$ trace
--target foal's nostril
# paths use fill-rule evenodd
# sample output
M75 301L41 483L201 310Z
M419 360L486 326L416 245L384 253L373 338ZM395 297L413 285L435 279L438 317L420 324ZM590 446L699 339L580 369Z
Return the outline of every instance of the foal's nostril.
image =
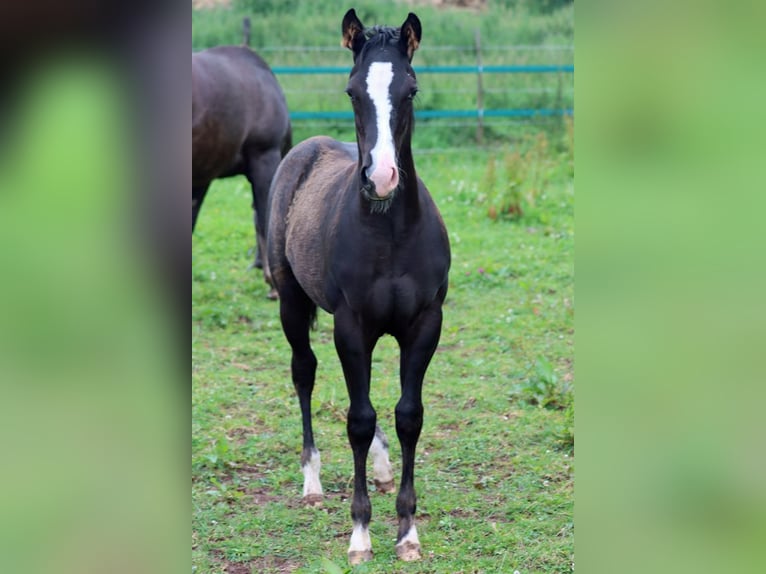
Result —
M396 167L392 167L391 170L389 183L388 185L389 189L393 189L397 187L399 183L399 176L398 171Z

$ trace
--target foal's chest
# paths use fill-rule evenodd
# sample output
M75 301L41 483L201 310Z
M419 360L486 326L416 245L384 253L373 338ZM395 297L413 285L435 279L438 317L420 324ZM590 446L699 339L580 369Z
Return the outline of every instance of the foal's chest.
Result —
M367 272L360 273L360 268L347 268L349 281L341 279L340 283L345 299L360 315L381 323L406 323L424 308L430 305L436 296L446 276L447 268L441 262L430 258L422 246L413 245L406 248L397 248L372 250L369 255ZM351 272L355 273L355 279L350 279Z

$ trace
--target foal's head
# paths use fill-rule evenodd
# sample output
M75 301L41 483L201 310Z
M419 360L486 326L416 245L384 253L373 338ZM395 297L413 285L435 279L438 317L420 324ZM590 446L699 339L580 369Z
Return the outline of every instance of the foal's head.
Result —
M399 159L402 148L409 150L413 121L413 99L417 92L417 84L415 74L410 64L414 51L418 48L421 36L421 25L417 15L410 13L401 28L377 27L366 29L351 8L342 21L343 45L353 51L354 61L346 91L350 97L354 111L359 155L360 178L364 195L373 202L373 209L378 202L383 210L387 207L400 183Z

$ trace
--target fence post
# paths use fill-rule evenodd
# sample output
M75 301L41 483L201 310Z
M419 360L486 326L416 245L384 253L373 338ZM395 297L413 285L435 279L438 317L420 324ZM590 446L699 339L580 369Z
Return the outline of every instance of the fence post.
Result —
M482 145L484 140L483 123L483 114L484 110L483 99L483 88L482 77L483 69L481 51L480 29L475 29L475 47L477 63L477 126L476 139L478 144Z
M243 17L243 45L247 47L251 46L250 45L251 33L251 22L249 17Z

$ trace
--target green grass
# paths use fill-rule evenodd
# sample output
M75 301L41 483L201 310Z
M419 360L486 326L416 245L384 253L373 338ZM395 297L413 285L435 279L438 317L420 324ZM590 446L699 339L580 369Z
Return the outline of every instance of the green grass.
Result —
M395 496L372 493L374 560L353 570L362 573L571 572L573 560L573 271L574 192L567 158L550 151L559 167L536 197L535 210L516 221L488 218L490 192L482 187L490 157L500 160L513 150L467 150L460 154L423 154L416 157L417 168L440 206L452 242L453 260L441 342L428 371L424 388L425 420L417 455L418 527L425 557L419 563L397 563L394 550L396 531ZM312 407L317 445L322 454L325 503L321 509L301 508L300 413L289 376L290 354L279 325L277 304L266 299L266 287L259 274L249 269L252 234L249 193L244 178L216 181L206 201L193 240L193 415L192 424L193 564L198 572L344 572L350 527L349 504L353 473L345 426L347 399L340 366L332 342L332 317L321 312L312 340L319 363ZM398 398L398 351L392 338L383 338L374 354L371 396L381 424L391 440L393 469L399 477L400 462L392 412Z

